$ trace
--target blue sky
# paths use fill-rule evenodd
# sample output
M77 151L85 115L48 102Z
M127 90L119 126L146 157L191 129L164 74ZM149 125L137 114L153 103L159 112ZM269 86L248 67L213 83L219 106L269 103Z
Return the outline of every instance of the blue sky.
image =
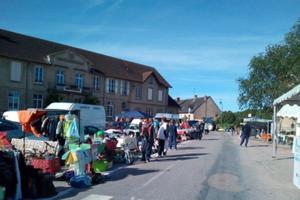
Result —
M170 94L174 97L189 98L196 94L200 96L209 95L213 97L217 104L222 101L224 110L237 111L238 85L236 81L239 77L246 77L250 58L264 51L267 45L281 42L286 34L300 16L300 0L76 0L31 0L22 1L12 0L0 0L0 28L22 33L53 41L94 51L104 54L152 66L158 69L171 85Z

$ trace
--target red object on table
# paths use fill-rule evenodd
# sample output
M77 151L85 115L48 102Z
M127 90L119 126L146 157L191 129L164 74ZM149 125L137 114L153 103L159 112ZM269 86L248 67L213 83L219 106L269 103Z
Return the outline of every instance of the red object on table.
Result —
M60 171L61 166L60 165L60 160L59 158L51 159L52 160L41 159L33 158L31 162L31 164L34 168L43 170L43 172L47 172L53 174L54 174L59 171Z

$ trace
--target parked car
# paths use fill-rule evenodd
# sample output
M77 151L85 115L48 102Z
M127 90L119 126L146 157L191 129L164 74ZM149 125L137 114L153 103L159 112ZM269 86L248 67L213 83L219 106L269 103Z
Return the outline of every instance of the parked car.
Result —
M128 128L123 129L123 132L127 135L139 136L140 135L140 131L138 125L132 124L127 127Z
M13 138L21 138L23 137L23 133L22 130L21 125L18 123L3 119L0 119L0 131L6 133L6 137L9 141Z

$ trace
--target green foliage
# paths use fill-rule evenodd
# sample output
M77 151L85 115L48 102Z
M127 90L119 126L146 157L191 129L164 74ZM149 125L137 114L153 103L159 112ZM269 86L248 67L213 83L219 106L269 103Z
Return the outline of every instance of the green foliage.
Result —
M88 104L99 105L99 99L97 97L93 96L87 96L83 102L84 104Z
M248 109L243 111L234 113L230 111L224 111L216 121L216 124L220 127L224 128L228 128L238 126L242 123L244 118L247 118L250 113L251 115L251 116L263 119L272 119L272 109L261 110L253 109Z
M63 101L63 98L57 91L53 90L49 90L51 91L48 91L48 93L47 97L45 101L46 105L48 105L54 102L59 102Z
M272 102L278 97L300 83L300 19L285 37L285 41L280 44L271 45L266 48L265 52L252 58L249 64L249 73L247 78L242 78L238 79L239 87L239 94L238 101L241 109L250 109L259 110L258 114L268 117L271 112Z

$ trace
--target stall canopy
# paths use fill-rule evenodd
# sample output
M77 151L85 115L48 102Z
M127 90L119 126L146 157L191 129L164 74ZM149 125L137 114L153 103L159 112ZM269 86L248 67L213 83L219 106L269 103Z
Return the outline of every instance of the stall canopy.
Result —
M116 117L121 118L146 118L151 117L148 114L141 111L127 111L129 112L125 112L118 115L116 115Z
M288 104L292 105L295 104L299 105L300 103L300 83L299 85L295 87L286 93L282 95L276 99L274 100L273 105L276 106L274 105L284 104Z
M273 101L273 131L274 129L273 136L273 157L276 157L277 145L278 135L277 118L280 117L296 118L297 119L296 132L296 136L300 136L300 84L295 87L289 91L279 97Z
M295 104L293 105L285 104L277 113L276 115L277 117L296 118L298 123L299 121L300 123L300 115L299 117L300 111L300 106L299 106Z

